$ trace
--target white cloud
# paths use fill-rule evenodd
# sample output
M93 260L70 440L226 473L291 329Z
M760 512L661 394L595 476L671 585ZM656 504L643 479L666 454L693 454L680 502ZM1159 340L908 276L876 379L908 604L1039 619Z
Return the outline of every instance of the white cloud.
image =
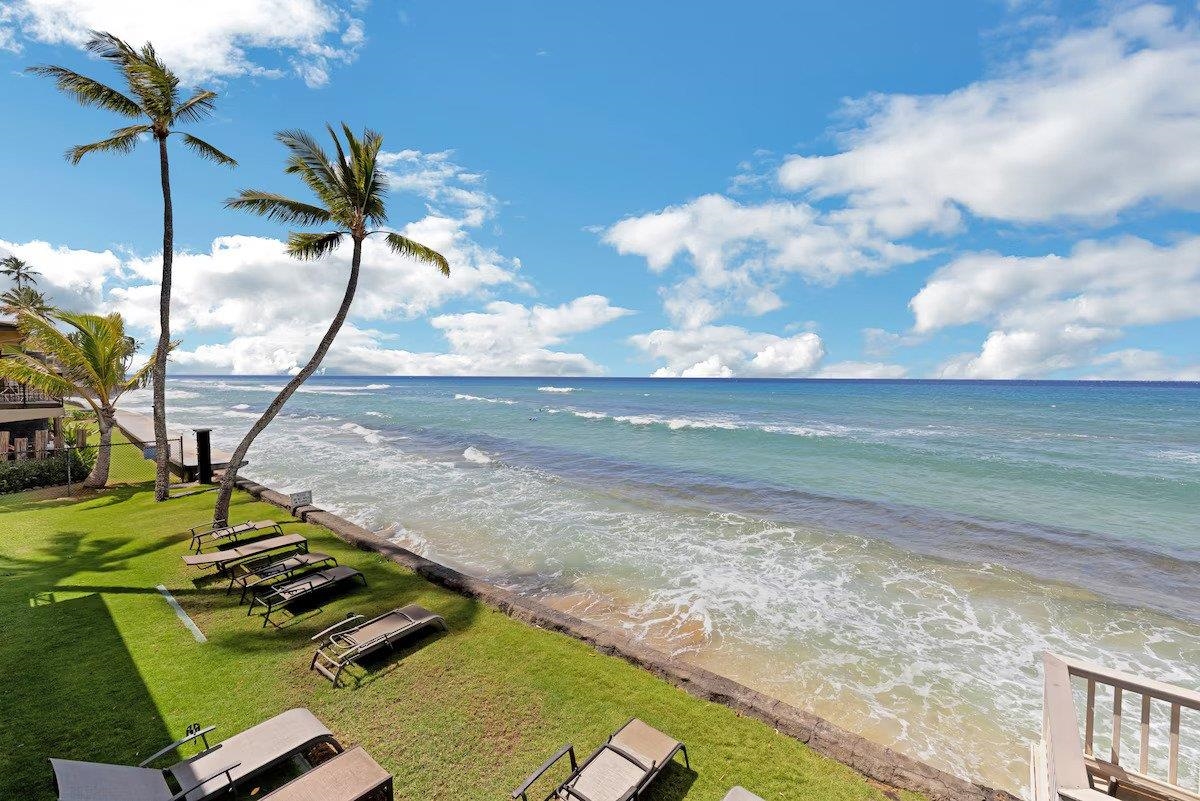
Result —
M1160 352L1142 349L1128 348L1104 354L1092 361L1092 372L1083 377L1095 380L1167 380L1200 381L1200 363L1185 364Z
M483 175L467 170L451 160L452 150L427 153L412 148L396 152L382 152L378 162L388 175L393 190L415 193L426 199L434 211L453 209L476 224L494 215L499 206L497 199L483 189Z
M137 45L150 41L186 83L248 75L276 78L285 72L284 64L311 86L325 85L334 66L352 61L366 38L362 22L352 15L359 6L339 0L207 0L203 2L152 2L148 0L14 0L0 8L0 42L17 48L16 34L45 43L82 46L92 29L109 31ZM270 67L261 63L266 51L273 51Z
M721 195L706 195L681 205L619 221L604 232L604 240L622 253L644 256L652 272L663 273L682 253L688 256L693 272L664 293L666 313L678 325L692 327L708 324L731 310L758 315L780 308L783 303L776 291L790 275L819 284L830 284L847 275L860 272L881 272L897 264L915 261L925 254L917 248L896 244L856 227L835 222L807 203L776 201L744 205Z
M122 274L124 261L110 250L98 252L53 245L43 241L36 240L25 243L17 243L0 240L0 258L15 255L27 262L38 272L36 288L44 293L50 302L79 311L95 311L101 309L105 282Z
M1099 357L1099 348L1122 337L1125 327L1167 323L1195 317L1200 306L1200 236L1193 236L1164 247L1136 237L1081 242L1068 256L1008 257L989 254L968 254L935 272L910 303L915 316L914 332L924 335L948 327L976 323L988 324L992 329L978 354L963 354L942 365L943 377L1010 378L1042 376L1088 364ZM1120 361L1106 363L1119 368Z
M907 375L907 368L901 365L877 362L844 361L827 365L816 372L816 377L823 378L862 379L889 379L902 378Z
M575 336L603 325L631 312L612 305L607 298L594 295L580 297L556 307L531 306L499 301L488 304L485 311L436 316L429 322L443 333L449 344L449 352L414 352L387 346L390 335L348 324L341 332L323 365L332 372L389 375L589 375L602 373L604 369L582 354L549 349ZM227 342L201 346L172 355L178 371L247 374L295 372L310 355L326 326L320 322L303 326L295 325L270 332L239 335Z
M690 329L661 329L631 337L631 343L650 357L666 363L652 374L656 377L793 377L811 375L824 356L824 346L818 334L806 332L784 337L773 334L750 332L741 327L711 325Z
M1064 219L1105 223L1122 211L1150 202L1200 209L1200 93L1200 32L1195 24L1176 22L1168 6L1147 5L1117 13L1103 26L1072 32L1034 51L1002 74L940 96L875 95L850 103L847 111L860 125L842 135L842 151L830 156L792 156L778 171L781 186L820 199L841 198L846 206L834 217L895 238L924 230L950 232L962 225L963 210L979 218L1022 223L1046 223Z

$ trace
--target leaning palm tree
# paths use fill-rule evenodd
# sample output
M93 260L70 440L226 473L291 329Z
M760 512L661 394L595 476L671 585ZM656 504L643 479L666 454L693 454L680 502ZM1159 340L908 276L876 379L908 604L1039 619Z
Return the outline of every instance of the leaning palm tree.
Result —
M42 293L28 285L22 285L0 294L0 312L7 314L17 314L22 310L27 310L40 316L46 316L53 308Z
M203 158L228 166L236 166L235 160L200 138L175 130L177 125L200 122L213 112L216 93L201 89L182 101L179 94L179 79L159 57L150 42L137 49L110 33L93 31L85 46L87 50L114 65L128 86L128 94L61 66L42 65L29 68L32 73L54 79L59 89L86 106L96 106L138 122L112 131L108 138L68 149L66 156L74 165L91 153L108 151L124 153L131 151L147 135L157 141L163 202L163 244L159 315L159 336L155 353L153 376L153 411L156 446L155 499L161 501L168 497L169 482L165 398L166 367L170 345L170 304L172 277L174 227L167 144L169 135L177 134L185 145Z
M58 311L43 317L23 309L17 317L23 340L20 347L0 361L0 377L16 381L58 397L80 397L95 413L101 441L94 466L85 483L86 487L101 488L107 483L110 462L111 434L115 419L117 401L124 392L145 387L154 366L155 358L130 375L129 368L139 345L125 333L123 319L116 313L105 316ZM64 324L66 331L60 329L55 322Z
M296 175L316 196L317 204L295 200L279 194L246 189L225 204L230 208L241 209L278 221L299 225L328 227L333 230L289 233L286 252L301 260L317 259L332 252L348 237L353 242L350 270L341 304L310 360L281 390L237 446L222 479L214 511L214 523L226 520L238 469L256 437L268 426L294 392L318 369L350 312L359 279L363 244L368 236L381 233L392 252L434 265L447 277L451 268L442 254L394 231L380 230L387 220L385 201L387 178L377 164L383 136L367 129L360 138L343 122L344 146L333 126L327 126L337 157L331 159L309 133L295 130L279 132L277 138L289 152L284 173Z
M16 290L37 285L35 276L40 274L33 267L23 260L11 254L0 261L0 273L12 281Z

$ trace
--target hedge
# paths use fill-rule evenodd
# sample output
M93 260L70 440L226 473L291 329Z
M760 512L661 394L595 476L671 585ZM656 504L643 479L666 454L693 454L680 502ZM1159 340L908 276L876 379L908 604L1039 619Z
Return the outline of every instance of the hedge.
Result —
M67 484L68 473L66 457L59 455L54 457L43 459L0 462L0 493L10 493L34 488ZM82 483L89 473L89 469L77 453L70 453L71 465L70 475L73 483Z

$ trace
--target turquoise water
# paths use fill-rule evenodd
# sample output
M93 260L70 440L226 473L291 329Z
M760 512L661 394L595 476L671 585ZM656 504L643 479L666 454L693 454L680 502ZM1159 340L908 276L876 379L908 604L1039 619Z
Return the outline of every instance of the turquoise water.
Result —
M933 382L326 378L312 381L252 451L247 474L285 488L314 489L318 504L346 514L423 553L631 633L959 773L1016 789L1023 784L1026 747L1041 721L1037 652L1046 648L1196 687L1200 640L1200 385ZM230 447L282 381L241 377L172 380L172 425L214 425L217 444Z

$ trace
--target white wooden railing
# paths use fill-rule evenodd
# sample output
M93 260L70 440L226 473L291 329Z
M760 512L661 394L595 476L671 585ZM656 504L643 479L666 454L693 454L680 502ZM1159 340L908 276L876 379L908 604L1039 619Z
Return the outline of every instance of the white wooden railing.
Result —
M1184 785L1179 768L1182 709L1200 711L1200 693L1150 679L1146 679L1045 652L1043 656L1044 674L1043 720L1042 740L1031 748L1031 790L1035 801L1057 801L1061 798L1083 800L1109 797L1094 787L1117 793L1123 788L1140 795L1172 801L1200 801L1200 789ZM1167 739L1167 762L1165 775L1152 775L1150 763L1152 701L1162 702L1169 707ZM1122 728L1124 721L1124 697L1127 692L1140 696L1139 737L1136 769L1121 763ZM1097 686L1111 688L1111 745L1106 759L1096 756L1094 747L1097 717ZM1072 690L1072 678L1081 679L1086 683L1086 707L1084 713L1084 732L1081 740Z

